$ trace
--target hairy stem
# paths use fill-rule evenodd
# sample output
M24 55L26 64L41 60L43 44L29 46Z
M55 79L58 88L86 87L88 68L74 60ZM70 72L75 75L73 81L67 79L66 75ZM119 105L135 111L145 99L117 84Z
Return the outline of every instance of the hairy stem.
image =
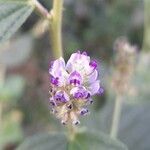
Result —
M150 25L150 8L149 10L150 6L150 1L148 0L144 0L144 37L143 41L142 50L145 50L143 51L147 50L147 52L150 48L149 36L150 34L150 27L149 29Z
M68 132L68 136L69 140L73 141L75 137L76 133L76 129L75 126L71 125L73 124L68 124L67 126Z
M63 5L63 0L53 0L53 7L51 11L52 19L51 23L50 24L50 30L52 47L53 53L55 58L59 58L59 57L63 56L62 45L62 38L61 31L62 25L62 21Z
M117 95L116 98L114 110L113 114L112 123L110 135L112 138L117 138L118 129L119 125L120 115L121 115L122 101L122 97L119 95Z
M63 56L62 45L62 34L61 36L62 22L63 6L63 1L65 0L53 0L53 7L51 11L49 13L48 11L45 7L40 4L38 0L29 0L29 4L33 7L34 7L37 12L43 17L46 19L48 19L50 25L49 26L50 31L51 41L52 46L53 54L56 59Z
M47 9L37 0L30 0L29 2L31 6L33 6L38 13L43 17L47 19L48 18L50 18L50 15Z

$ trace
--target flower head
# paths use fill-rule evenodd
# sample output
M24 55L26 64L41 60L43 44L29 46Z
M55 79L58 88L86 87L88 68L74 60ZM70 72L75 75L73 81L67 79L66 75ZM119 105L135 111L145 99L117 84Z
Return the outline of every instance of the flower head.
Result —
M92 101L91 97L96 94L98 94L100 89L101 91L100 82L97 78L98 78L97 63L95 60L90 60L90 57L86 55L88 54L86 52L80 53L82 52L76 52L78 53L73 53L70 58L66 64L65 63L64 59L61 57L53 62L49 70L50 78L50 83L51 87L50 94L50 102L53 112L56 116L56 117L60 119L63 124L71 123L75 125L79 124L79 116L84 116L89 113L88 108L87 110L87 105L92 103Z
M135 63L137 52L137 48L136 46L132 46L127 40L128 39L122 38L118 38L115 43L114 48L116 52L116 55L114 63L115 65L115 69L114 74L112 78L112 83L113 89L117 92L115 93L121 94L125 94L128 90L129 92L130 85L130 81L132 77L135 67Z

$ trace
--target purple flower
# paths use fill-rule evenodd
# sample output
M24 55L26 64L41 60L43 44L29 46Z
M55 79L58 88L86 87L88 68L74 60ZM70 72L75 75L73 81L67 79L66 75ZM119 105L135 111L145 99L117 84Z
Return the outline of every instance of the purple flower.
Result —
M98 91L98 94L102 95L104 92L104 88L100 87Z
M73 95L73 98L78 99L85 99L89 98L90 92L89 91L84 88L86 87L74 87L70 92L71 95Z
M77 85L81 85L82 81L82 77L81 77L80 73L79 73L76 71L75 71L71 73L69 77L69 84Z
M86 109L87 105L92 103L93 101L91 97L92 96L98 93L101 88L100 85L100 81L96 78L98 78L97 63L95 60L91 60L87 53L78 51L77 53L73 53L70 58L66 64L65 63L64 59L62 57L54 61L53 62L49 70L51 89L52 87L51 94L50 103L53 110L55 110L56 117L60 118L62 123L65 124L69 123L69 122L76 125L80 123L78 119L79 115L83 116L90 112Z
M88 89L91 93L91 95L96 95L94 94L98 93L100 86L100 82L101 81L97 80L96 81L90 84L88 88Z
M56 106L57 105L53 98L52 97L49 99L49 103L53 106Z
M57 91L54 96L54 98L56 102L60 102L65 103L69 101L69 97L65 91Z
M97 62L94 60L93 60L88 64L94 69L98 68L97 67Z
M58 79L60 78L56 77L56 78L52 76L51 76L50 80L51 84L56 85L58 85Z

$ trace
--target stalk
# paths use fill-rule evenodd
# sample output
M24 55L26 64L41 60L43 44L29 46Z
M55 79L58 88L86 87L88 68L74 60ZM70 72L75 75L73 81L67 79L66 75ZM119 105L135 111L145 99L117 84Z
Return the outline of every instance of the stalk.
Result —
M116 98L114 110L113 115L112 123L110 135L112 138L117 138L118 129L119 125L120 118L122 105L122 97L119 95L117 95Z
M75 126L71 125L73 124L68 124L67 127L68 133L68 137L70 141L73 141L76 135L76 130Z
M145 0L143 1L144 5L144 34L143 43L142 50L147 51L150 49L149 34L150 36L150 9L149 11L150 5L150 1L149 0Z
M46 19L49 18L49 14L50 15L47 9L37 0L29 0L29 4L33 7L34 7L37 12L44 18Z
M62 27L62 22L63 6L63 0L53 0L53 7L51 12L52 18L52 20L50 24L50 29L51 39L53 54L55 58L63 57L62 44L62 35L61 31Z
M62 22L63 8L63 4L64 0L53 0L53 6L51 11L49 13L48 11L45 7L41 5L41 3L37 0L29 0L29 4L33 7L34 7L37 12L44 18L48 20L49 24L49 28L51 39L50 39L51 41L50 42L52 46L53 56L54 54L55 59L60 58L58 57L63 57L62 42Z

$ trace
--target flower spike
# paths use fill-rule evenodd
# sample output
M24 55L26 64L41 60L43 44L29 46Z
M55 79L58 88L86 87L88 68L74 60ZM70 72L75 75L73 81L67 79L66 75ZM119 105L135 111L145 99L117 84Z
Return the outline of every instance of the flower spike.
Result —
M57 118L59 118L64 125L70 123L73 125L77 125L80 124L79 117L80 116L84 116L88 114L89 114L89 110L85 107L93 102L92 97L94 95L103 90L99 91L101 89L99 80L97 80L98 76L98 73L96 68L98 67L97 62L94 60L90 60L90 58L85 51L83 52L78 51L77 53L73 53L70 58L66 64L65 63L64 59L62 57L54 61L53 62L49 69L50 79L50 84L51 88L50 93L50 101L49 101L53 111Z

